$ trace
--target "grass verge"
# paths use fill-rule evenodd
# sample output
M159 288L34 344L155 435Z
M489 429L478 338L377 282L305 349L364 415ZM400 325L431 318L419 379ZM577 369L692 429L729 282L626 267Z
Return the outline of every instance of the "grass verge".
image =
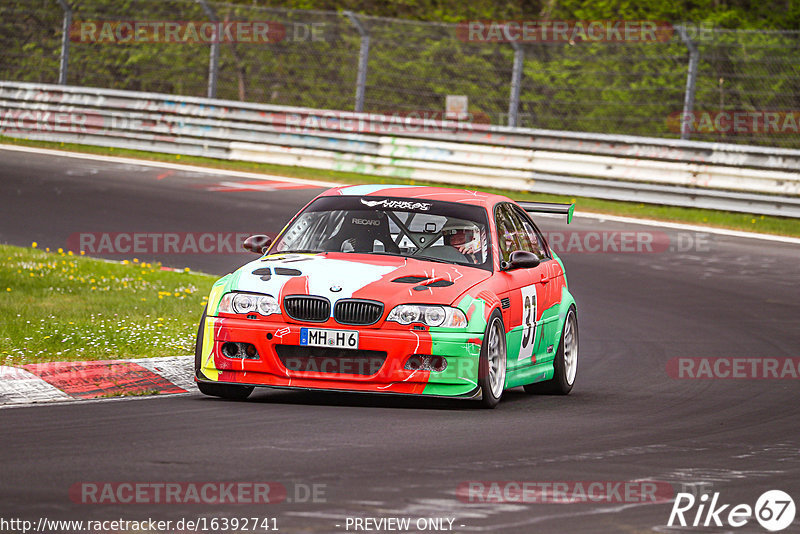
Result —
M787 218L690 208L675 207L658 205L520 192L488 188L472 188L506 195L518 200L533 200L557 202L576 202L580 211L584 211L692 224L771 234L800 237L800 219ZM0 143L65 150L103 155L112 155L156 161L177 162L213 168L257 172L292 177L339 182L349 184L378 183L397 184L440 185L431 183L346 172L226 160L193 156L172 155L142 151L20 139L0 136Z
M187 271L162 270L160 264L142 263L135 259L118 263L99 260L62 251L52 251L0 245L0 365L20 365L37 362L95 360L182 355L193 354L198 323L210 289L216 277Z

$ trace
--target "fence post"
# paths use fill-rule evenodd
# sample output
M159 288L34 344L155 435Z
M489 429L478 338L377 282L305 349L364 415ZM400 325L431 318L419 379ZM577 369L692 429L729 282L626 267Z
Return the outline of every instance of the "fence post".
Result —
M219 28L218 25L214 33L215 38L210 47L209 68L207 94L207 98L216 98L220 42ZM218 19L215 13L205 0L197 0L201 5L208 18L214 23L218 23Z
M695 99L697 71L699 60L699 47L688 35L684 26L676 26L681 36L689 51L689 61L683 109L681 117L681 139L689 140L691 132L690 121Z
M360 35L360 46L358 66L356 91L355 102L355 112L363 112L364 105L367 65L369 53L370 37L368 32L361 22L353 12L349 11L343 12L355 27Z
M521 45L512 39L511 44L514 50L513 68L512 72L511 87L508 112L508 127L517 127L518 110L520 94L520 90L523 66L524 53Z
M62 37L58 84L63 85L67 84L68 63L70 36L70 29L72 21L72 10L66 1L67 0L57 0L63 11L62 32Z

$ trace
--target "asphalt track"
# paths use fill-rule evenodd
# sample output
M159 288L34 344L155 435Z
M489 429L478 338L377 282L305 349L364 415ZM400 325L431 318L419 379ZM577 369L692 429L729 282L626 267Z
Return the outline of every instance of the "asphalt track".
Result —
M471 402L259 390L246 402L231 402L191 395L0 409L0 517L95 519L275 517L281 532L345 532L346 517L451 517L456 532L665 532L671 505L616 502L554 504L464 502L455 495L459 484L470 481L665 481L680 489L720 492L720 502L753 504L764 490L784 489L800 504L800 380L681 380L667 376L667 361L677 356L800 357L800 252L796 245L720 236L698 236L675 230L576 218L568 230L664 232L674 243L700 239L704 245L655 253L563 253L571 288L579 305L581 351L576 389L567 397L528 396L520 390L508 391L496 411L480 410ZM319 190L315 188L268 191L208 191L229 177L162 169L0 150L0 242L58 248L75 232L275 231ZM289 488L291 502L263 505L138 504L96 505L74 503L68 494L71 485L85 481L175 482L180 481L276 481ZM205 254L141 258L223 274L247 259L245 255ZM311 504L292 494L311 484L324 484L324 495ZM540 219L544 230L567 230L559 219ZM754 520L735 532L766 532ZM683 528L687 532L720 532L723 528ZM785 532L800 531L798 520Z

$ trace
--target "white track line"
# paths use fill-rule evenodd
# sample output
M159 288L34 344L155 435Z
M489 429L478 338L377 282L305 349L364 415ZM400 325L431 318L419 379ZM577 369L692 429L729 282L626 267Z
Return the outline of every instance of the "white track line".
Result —
M161 168L226 176L230 176L263 180L312 185L323 187L335 187L342 186L342 183L338 183L307 179L303 179L258 173L214 168L183 164L122 157L91 154L23 146L0 144L0 150L8 150L80 159L113 163L128 164Z
M152 167L256 179L262 180L313 185L323 187L338 187L346 184L341 183L288 177L259 173L210 168L190 165L113 156L108 156L23 146L0 144L0 150L8 150L105 162L146 166ZM575 216L618 222L709 233L734 237L763 240L795 244L800 244L800 238L727 229L709 226L695 225L661 221L650 219L618 216L582 211L575 212Z
M800 238L769 234L742 231L720 228L709 226L695 225L629 217L609 215L605 214L588 212L574 212L575 217L585 217L600 220L644 225L707 233L736 237L756 239L796 244L800 244Z

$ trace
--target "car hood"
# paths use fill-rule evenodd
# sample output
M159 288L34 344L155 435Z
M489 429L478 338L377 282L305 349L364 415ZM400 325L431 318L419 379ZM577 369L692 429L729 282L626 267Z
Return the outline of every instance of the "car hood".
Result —
M241 291L270 294L282 300L283 296L306 294L327 297L332 303L345 298L357 298L382 301L388 309L400 303L437 304L451 304L469 288L491 276L490 272L482 269L401 257L346 253L328 253L324 254L275 254L258 259L243 266L233 274L231 289Z

